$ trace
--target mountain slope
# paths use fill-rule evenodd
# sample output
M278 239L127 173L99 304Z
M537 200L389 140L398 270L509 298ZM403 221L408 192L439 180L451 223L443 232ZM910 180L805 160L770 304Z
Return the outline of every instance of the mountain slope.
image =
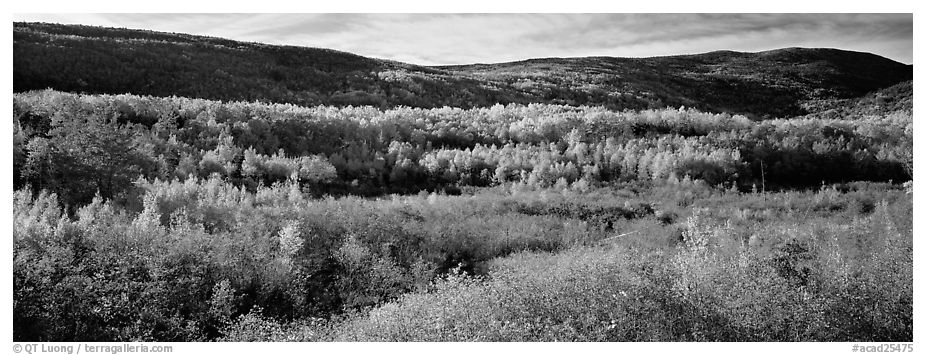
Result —
M503 101L515 100L479 87L477 83L451 77L433 69L363 57L348 53L325 49L265 45L205 37L147 31L53 24L15 23L14 28L14 91L51 88L92 93L129 93L168 96L172 95L223 100L257 100L293 103L303 105L332 104L336 105L359 104L382 106L404 105L426 107L449 105L462 106L494 104L496 95ZM468 102L478 97L494 99L482 102Z
M830 49L789 48L757 53L747 53L724 51L695 55L646 58L565 58L537 59L519 62L484 65L453 66L443 68L498 83L515 83L526 78L536 82L533 87L543 87L557 93L629 93L635 97L642 97L671 106L693 106L703 110L740 113L762 117L788 117L807 113L804 103L815 100L852 98L907 80L912 79L912 67L871 54Z
M905 81L887 88L877 90L860 97L843 99L820 100L810 103L808 110L812 113L805 116L806 118L845 119L858 119L870 116L883 116L898 112L905 114L912 115L913 105L913 81Z
M819 102L853 98L912 79L912 67L872 54L829 49L792 48L756 53L722 51L693 55L646 58L618 58L604 57L535 59L509 63L427 67L369 58L327 49L263 45L200 36L84 26L31 23L14 23L14 91L50 88L89 93L128 93L168 96L173 95L224 100L257 100L312 105L316 104L433 107L447 106L466 107L537 102L575 105L600 105L615 109L636 109L683 105L709 111L745 114L754 118L791 117L815 112Z

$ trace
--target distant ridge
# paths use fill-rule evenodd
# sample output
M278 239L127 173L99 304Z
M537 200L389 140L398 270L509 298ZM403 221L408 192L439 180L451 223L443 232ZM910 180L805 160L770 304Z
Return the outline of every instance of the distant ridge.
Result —
M803 116L827 109L827 102L861 97L871 92L912 80L912 67L874 54L823 48L786 48L754 53L728 51L646 58L585 57L581 58L544 58L505 63L429 67L371 58L329 49L272 45L174 33L46 23L14 23L14 92L51 88L64 91L94 93L117 93L290 103L302 105L353 105L433 107L449 106L458 107L490 106L499 103L549 103L575 105L600 105L615 109L637 109L684 105L707 111L743 114L756 119Z

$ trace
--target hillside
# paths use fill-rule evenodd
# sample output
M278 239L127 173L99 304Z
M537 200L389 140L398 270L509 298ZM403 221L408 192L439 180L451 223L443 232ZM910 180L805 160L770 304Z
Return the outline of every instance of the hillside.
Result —
M912 78L912 66L904 65L873 54L830 49L788 48L756 53L721 51L695 55L643 58L550 58L498 64L443 67L455 72L469 75L495 83L508 83L515 87L529 82L534 95L559 103L585 103L602 101L599 97L629 92L632 97L670 106L692 106L703 110L744 114L754 118L789 117L812 112L814 106L803 104L814 101L853 98Z
M327 49L291 47L239 42L215 38L148 31L54 24L14 23L14 92L50 88L66 91L93 93L129 93L159 96L178 96L224 100L256 100L307 105L329 104L343 106L350 105L440 107L445 105L465 107L490 105L499 102L528 102L525 98L506 97L506 93L484 88L478 83L435 69L369 58Z
M820 100L808 103L808 111L813 112L805 116L806 118L827 119L858 119L870 116L882 116L898 112L912 115L913 105L913 81L907 81L882 89L872 92L860 97L845 99Z
M598 105L613 109L635 109L686 106L708 111L741 114L754 118L792 117L815 112L813 102L853 98L912 79L912 67L872 54L829 49L790 48L756 53L722 51L693 55L645 58L621 58L603 57L534 59L509 63L427 67L364 57L334 50L248 43L215 38L137 30L35 23L14 23L14 92L51 88L64 91L95 93L126 93L228 100L266 101L311 105L371 105L383 108L401 106L424 107L484 107L499 103L544 103L574 105Z

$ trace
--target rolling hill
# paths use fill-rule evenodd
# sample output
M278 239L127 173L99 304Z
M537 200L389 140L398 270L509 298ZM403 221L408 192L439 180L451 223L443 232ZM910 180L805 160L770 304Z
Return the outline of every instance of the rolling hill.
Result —
M755 53L721 51L692 55L643 58L589 57L535 59L507 63L428 67L365 57L328 49L267 45L200 36L137 30L39 23L14 23L14 92L51 88L64 91L95 93L128 93L159 96L181 96L212 99L280 102L304 105L371 105L379 107L409 106L426 108L448 106L469 108L501 104L536 102L575 105L598 105L617 110L685 106L707 111L743 114L755 119L808 115L826 109L831 102L862 97L871 92L912 80L912 66L872 54L832 49L789 48Z

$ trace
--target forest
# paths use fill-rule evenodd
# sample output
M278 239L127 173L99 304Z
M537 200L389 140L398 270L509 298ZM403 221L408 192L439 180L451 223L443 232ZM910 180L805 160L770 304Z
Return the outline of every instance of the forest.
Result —
M86 26L15 22L13 26L12 173L13 340L18 342L293 341L766 341L913 342L913 131L912 66L868 53L816 48L789 48L753 53L726 51L651 58L543 58L507 63L423 67L326 49L267 45L183 34Z
M542 104L514 104L468 109L310 106L131 95L96 95L44 90L14 94L14 338L18 341L556 341L912 341L912 109L848 119L797 118L754 121L742 116L680 108L616 111L601 107Z
M575 106L599 106L617 111L687 107L760 119L784 118L817 113L878 90L914 79L911 66L869 53L823 48L786 48L754 53L718 51L701 54L643 58L594 57L576 58L540 58L507 63L443 66L422 66L366 57L328 49L271 45L173 33L74 25L15 22L13 28L13 84L15 92L48 89L95 94L116 94L129 93L162 97L177 96L227 101L260 101L300 105L367 106L389 109L401 106L428 108L476 108L496 105L542 103Z

